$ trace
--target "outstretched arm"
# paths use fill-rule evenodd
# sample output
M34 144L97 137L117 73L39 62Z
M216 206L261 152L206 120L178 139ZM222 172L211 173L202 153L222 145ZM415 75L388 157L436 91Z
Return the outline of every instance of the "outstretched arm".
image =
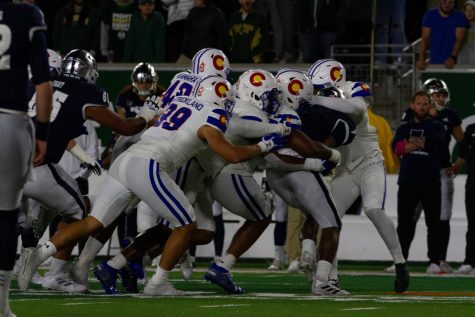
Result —
M320 142L311 140L306 134L298 130L293 130L288 139L288 146L302 156L306 158L318 158L327 160L333 162L338 163L340 159L340 153L336 150L330 148Z

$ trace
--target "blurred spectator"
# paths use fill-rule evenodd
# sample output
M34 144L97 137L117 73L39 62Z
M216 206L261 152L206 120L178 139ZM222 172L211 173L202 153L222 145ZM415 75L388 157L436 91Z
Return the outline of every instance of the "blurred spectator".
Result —
M68 4L60 9L56 14L53 32L53 48L57 51L64 55L75 49L83 49L89 51L95 55L99 52L100 35L100 12L89 4L86 0L70 0Z
M155 5L153 0L139 0L138 3L139 12L133 14L129 30L127 33L124 51L123 62L138 62L142 61L151 62L165 62L165 25L163 16L159 12L155 12Z
M463 45L459 55L458 62L460 64L466 64L475 65L475 1L470 0L465 2L464 7L464 13L467 20L469 21L470 25L469 29L467 31Z
M69 0L59 0L55 1L47 0L36 0L35 3L42 11L44 15L45 22L48 27L46 33L47 37L48 47L53 47L52 40L52 33L56 14L59 10L61 8L67 4Z
M374 113L370 107L368 110L369 124L376 128L378 137L378 142L384 158L384 163L386 170L386 174L394 174L398 172L398 167L394 159L393 153L391 147L391 142L393 135L391 128L388 122L385 118Z
M405 4L406 0L387 0L383 1L376 1L376 17L375 40L375 44L384 45L390 44L397 45L402 45L406 44L404 28L405 12ZM377 54L383 54L383 56L376 56L376 61L385 64L387 61L388 48L376 47L375 52ZM391 53L402 53L402 47L395 48L391 48ZM392 62L396 61L397 57L392 55Z
M227 53L226 38L227 26L224 14L219 8L209 3L209 0L193 0L195 7L191 9L185 23L185 29L181 56L177 62L180 63L189 63L191 59L200 49L209 47L219 49Z
M422 22L422 40L419 49L419 58L417 62L417 68L421 70L427 68L426 57L426 49L430 48L430 64L444 64L446 68L451 69L456 63L469 24L463 13L454 9L455 0L439 0L437 8L428 10L425 15Z
M110 62L117 62L122 61L124 52L125 41L127 33L130 27L132 16L137 10L134 0L102 0L98 7L102 13L101 32L101 54Z
M468 226L466 234L466 241L465 258L460 268L455 272L461 274L475 274L475 197L473 194L475 191L475 124L472 123L466 127L463 139L460 144L459 149L459 162L463 163L465 159L467 163L467 176L465 188L465 203Z
M226 19L228 19L231 14L238 10L239 10L240 6L239 1L219 0L210 0L210 4L211 3L218 7L222 10L224 14Z
M398 225L397 230L404 258L407 260L409 253L409 249L415 234L415 228L413 220L416 207L420 201L423 206L427 228L428 255L430 262L427 272L431 273L440 272L440 238L441 191L440 176L440 157L444 142L445 129L442 123L432 119L429 114L431 108L430 97L426 91L417 91L411 101L411 108L414 112L415 117L407 122L400 125L396 131L392 144L393 151L401 157L401 163L398 181L399 186L397 200Z
M300 46L303 56L303 62L308 63L312 63L319 59L327 58L331 58L331 46L336 44L337 40L337 34L342 33L344 28L343 19L347 6L345 0L327 0L323 1L309 0L298 0L296 6L299 19L298 23L299 29L299 36Z
M229 18L229 27L230 49L231 61L237 63L262 63L263 52L266 47L268 36L268 32L267 21L264 16L254 11L253 5L256 0L239 0L241 6L240 10L232 14Z
M193 8L193 0L161 0L162 4L166 8L167 12L166 41L166 58L167 62L176 62L180 54L182 45L185 26L185 22L190 10Z
M270 21L273 32L273 38L275 54L274 62L292 62L296 60L295 44L294 37L295 24L294 21L294 5L291 0L257 0L255 7L256 11L260 13L266 17L270 15Z

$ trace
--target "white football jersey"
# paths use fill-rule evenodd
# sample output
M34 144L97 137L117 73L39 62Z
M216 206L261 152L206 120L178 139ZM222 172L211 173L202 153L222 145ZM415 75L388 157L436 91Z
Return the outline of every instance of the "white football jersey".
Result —
M172 80L170 85L165 92L161 95L160 108L166 108L170 104L175 96L190 96L192 92L194 87L203 77L186 72L181 72L176 74Z
M243 119L248 120L265 123L269 123L269 118L264 112L257 108L251 105L236 98L236 102L233 111L233 116L237 115ZM224 167L222 171L226 173L239 174L239 175L248 176L252 174L257 166L261 162L261 158L258 157L242 163L234 164L230 164ZM225 134L226 138L233 144L238 145L247 145L252 144L250 140L239 135L233 132L231 127Z
M342 156L341 167L351 171L357 169L355 168L366 166L371 163L380 162L384 160L382 153L379 147L377 132L375 128L369 124L369 120L367 108L364 108L364 112L357 124L356 131L356 135L352 143L339 147L340 152ZM369 87L362 83L348 81L345 86L345 94L349 103L361 103L360 97L365 97Z
M197 130L204 125L210 126L224 133L227 125L227 116L224 109L201 102L193 98L182 96L176 96L155 125L144 132L139 142L130 147L128 151L141 156L150 157L159 162L162 169L170 172L174 171L184 164L201 150L207 148L207 143L197 137Z

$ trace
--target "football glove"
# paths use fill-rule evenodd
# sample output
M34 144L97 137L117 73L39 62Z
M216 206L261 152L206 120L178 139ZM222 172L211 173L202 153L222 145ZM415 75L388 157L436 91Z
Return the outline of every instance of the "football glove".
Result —
M144 103L138 116L143 118L148 122L149 122L154 119L155 116L160 114L160 106L159 108L160 97L155 95L147 97L147 98Z
M286 137L275 134L270 134L272 135L264 136L261 140L257 145L260 147L262 153L265 153L283 148L285 145L287 141Z

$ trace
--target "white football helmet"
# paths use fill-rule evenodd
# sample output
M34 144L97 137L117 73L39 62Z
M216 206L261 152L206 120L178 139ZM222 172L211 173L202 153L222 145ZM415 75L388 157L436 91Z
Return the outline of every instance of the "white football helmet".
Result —
M260 69L252 69L243 73L239 78L237 84L237 89L238 93L235 97L238 99L248 103L269 114L273 114L277 111L279 104L279 98L280 92L277 86L277 82L274 76L270 72Z
M321 59L316 62L309 68L308 75L315 89L328 88L326 87L334 86L341 89L345 85L346 79L346 71L343 65L337 61L332 59Z
M196 98L197 100L205 102L214 105L218 106L224 109L225 107L224 105L226 98L230 96L232 92L232 87L230 83L225 79L219 76L209 76L202 79L195 85L193 90L191 96Z
M197 52L192 59L192 68L191 72L196 75L203 76L220 76L228 80L231 70L229 61L226 56L221 50L212 48L204 48Z
M51 49L48 48L47 51L48 55L48 59L50 74L53 76L59 76L59 75L61 71L62 59L60 55L55 51Z
M290 69L285 68L279 71L275 77L277 82L277 87L282 93L281 98L281 102L285 104L294 110L297 110L302 101L309 101L313 93L313 87L311 82L307 75L303 72L298 70Z

